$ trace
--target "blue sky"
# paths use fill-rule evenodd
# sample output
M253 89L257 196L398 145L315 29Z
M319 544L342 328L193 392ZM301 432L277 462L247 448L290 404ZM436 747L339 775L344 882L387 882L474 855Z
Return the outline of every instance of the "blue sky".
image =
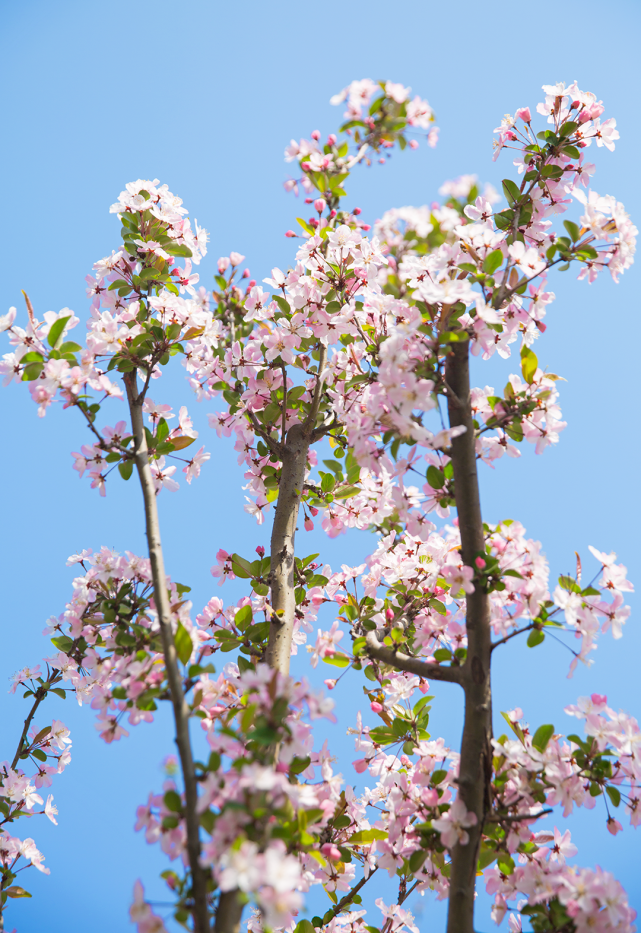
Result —
M93 263L117 246L118 223L107 211L128 179L159 177L211 233L210 252L198 270L210 288L217 256L240 251L258 281L293 258L292 244L283 236L303 207L283 191L283 150L290 138L333 130L342 114L327 101L355 77L388 78L411 86L435 108L442 135L437 149L395 155L387 166L361 170L350 181L350 198L371 222L390 207L429 203L444 180L470 171L497 185L514 171L507 157L492 163L491 134L505 112L541 101L541 84L574 80L603 99L622 136L614 153L598 149L596 191L616 195L639 223L637 43L641 18L638 4L619 0L545 12L509 2L438 4L432 2L316 4L184 2L3 2L0 40L5 142L2 151L4 216L0 313L21 302L20 288L28 291L38 314L68 306L84 318L88 310L83 281ZM638 270L632 269L617 287L606 277L591 287L559 273L549 283L558 296L548 313L548 331L536 348L543 365L565 377L560 402L568 425L557 448L482 471L482 495L486 520L519 519L544 546L554 572L572 570L577 549L589 564L587 544L616 553L640 582L637 383ZM15 903L6 928L53 933L87 928L99 933L126 928L132 885L137 876L162 900L162 889L154 880L166 861L132 831L135 807L162 784L161 759L172 750L168 716L136 729L130 739L107 748L96 736L92 712L54 698L47 714L66 721L74 739L73 762L53 786L60 826L37 822L19 826L44 851L52 876L24 877L34 899ZM5 455L0 462L3 489L1 680L50 651L41 633L48 615L60 613L71 592L67 555L82 547L145 550L142 514L135 484L113 483L105 501L76 477L69 452L87 440L74 414L56 409L40 421L24 387L12 386L0 394ZM163 493L160 504L167 566L173 578L192 586L196 608L217 591L231 601L241 588L218 591L208 573L219 547L247 554L269 538L243 511L242 477L231 445L207 430L205 406L197 407L178 367L153 386L155 401L189 405L212 456L199 481L175 494ZM589 692L607 693L612 706L641 714L638 668L641 638L634 613L620 642L603 637L593 668L566 679L569 654L547 643L534 652L515 646L499 654L494 675L496 711L521 705L528 719L572 731L562 707ZM600 864L618 876L640 910L639 839L630 828L613 840L600 807L569 821L582 865ZM315 531L298 544L333 564L361 562L373 542L363 533L329 541ZM433 731L455 744L460 734L460 698L445 684L434 702ZM11 755L27 702L0 691L1 757ZM354 678L337 698L343 713L336 748L347 755L343 773L353 783L346 728L359 707L360 683ZM508 360L475 367L477 383L503 385L511 368ZM431 915L432 902L423 902L422 927ZM493 926L484 915L479 930Z

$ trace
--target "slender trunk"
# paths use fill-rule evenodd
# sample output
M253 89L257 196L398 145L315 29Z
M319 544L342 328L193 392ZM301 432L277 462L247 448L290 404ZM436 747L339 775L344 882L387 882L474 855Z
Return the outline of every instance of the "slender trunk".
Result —
M320 345L318 374L313 398L307 420L302 424L295 424L289 429L284 447L281 476L270 545L271 559L270 577L271 583L271 603L275 614L271 621L266 661L271 667L284 674L289 674L291 647L295 617L295 534L303 488L309 447L313 440L323 384L323 372L327 356L326 346Z
M461 672L461 680L465 696L465 713L460 762L459 793L468 811L476 813L477 825L469 828L469 841L467 845L456 845L452 854L447 933L473 933L476 872L483 823L488 805L492 755L491 741L492 721L490 669L491 642L489 597L477 587L467 598L466 626L468 639L467 658ZM450 427L464 425L467 431L452 441L452 457L456 500L463 562L472 567L477 554L485 550L475 451L475 434L470 399L469 364L469 343L453 343L446 364L446 380L453 395L447 396Z
M148 547L154 590L154 600L158 617L165 664L175 723L176 739L181 765L185 794L185 816L188 858L191 872L194 904L193 913L195 933L210 933L205 875L200 863L199 820L197 810L197 785L189 732L189 708L184 695L177 659L171 622L171 613L160 534L155 488L149 463L147 443L143 425L142 407L144 399L138 394L136 371L124 376L132 423L135 459L144 501Z
M288 432L284 452L279 492L271 538L271 603L275 614L271 621L266 660L269 666L284 674L289 674L291 647L295 617L295 585L294 572L295 550L295 534L303 488L310 438L303 425L295 424Z
M233 890L221 893L216 912L215 928L215 933L239 933L244 903L240 898L238 890Z

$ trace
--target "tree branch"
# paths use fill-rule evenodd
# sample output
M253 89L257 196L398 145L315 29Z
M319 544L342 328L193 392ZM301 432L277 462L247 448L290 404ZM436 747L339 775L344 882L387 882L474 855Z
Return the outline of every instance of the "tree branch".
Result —
M56 670L44 685L42 685L34 692L35 700L25 722L15 755L10 767L14 771L23 751L24 742L32 721L39 706L45 699L51 686L61 680L60 673Z
M461 668L444 667L412 657L394 649L388 648L380 644L374 631L369 631L366 637L366 643L368 654L377 660L394 667L430 679L461 684Z
M331 910L331 916L327 923L322 924L325 926L335 917L339 915L342 910L352 901L354 897L370 879L371 879L378 869L378 866L373 869L367 877L364 876Z
M205 875L200 863L200 827L197 809L197 785L189 732L189 708L182 689L182 679L179 671L172 627L171 613L160 534L155 488L149 462L142 410L143 396L137 392L137 375L135 370L123 376L129 405L134 443L134 458L143 495L149 555L154 589L154 600L159 623L164 658L175 723L176 739L181 764L185 793L185 817L188 859L191 872L194 903L193 914L195 933L210 933Z

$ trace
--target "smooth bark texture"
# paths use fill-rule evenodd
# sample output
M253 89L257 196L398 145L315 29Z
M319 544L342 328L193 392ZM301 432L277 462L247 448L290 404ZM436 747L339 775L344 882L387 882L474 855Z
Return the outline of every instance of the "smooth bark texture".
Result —
M160 534L155 489L149 461L142 409L144 398L138 394L136 370L124 376L132 424L134 443L134 458L143 495L148 546L154 590L154 600L158 617L165 664L175 723L176 737L185 791L185 816L188 854L194 899L193 914L195 933L210 933L205 875L200 863L200 826L197 811L197 785L189 732L190 711L184 695L177 659L171 622L171 613Z
M370 631L366 637L366 643L369 656L400 670L406 671L422 677L443 681L457 683L461 682L461 668L449 667L443 667L407 655L394 649L386 647L380 644L374 631Z
M326 347L320 346L318 376L309 415L303 424L295 424L289 430L281 452L282 458L282 470L270 546L271 558L270 578L272 607L275 613L271 620L266 660L266 664L284 674L289 674L291 650L296 607L294 570L295 550L295 535L306 470L309 446L317 437L315 424L318 413L323 382L322 378L326 359Z
M215 926L214 927L215 933L239 933L244 903L240 899L237 889L226 892L221 892L216 912Z
M295 582L294 578L295 534L304 482L310 440L304 425L296 424L289 429L283 452L283 463L279 491L271 537L271 566L270 570L271 604L275 614L271 621L266 660L268 665L283 674L289 674L291 647L295 617Z
M491 642L489 598L477 584L474 593L467 596L466 626L468 639L467 658L461 672L461 682L465 695L465 713L460 762L459 787L460 796L467 809L477 816L477 824L468 829L469 841L465 846L458 844L452 853L447 933L473 933L476 870L484 818L490 807L489 790L492 762L492 717L490 667ZM453 439L451 452L462 556L465 565L474 567L474 558L485 550L475 451L475 433L470 398L469 365L469 343L452 343L445 370L448 387L448 410L450 427L465 426L465 433Z

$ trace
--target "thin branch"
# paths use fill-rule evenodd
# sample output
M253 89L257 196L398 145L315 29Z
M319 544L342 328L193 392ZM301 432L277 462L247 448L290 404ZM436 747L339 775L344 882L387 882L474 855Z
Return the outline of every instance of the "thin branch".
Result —
M335 917L352 901L354 897L370 879L371 879L378 869L378 865L367 877L364 876L331 910L331 916L327 923L329 923ZM323 926L327 926L326 922Z
M498 824L506 822L510 823L528 820L536 820L553 812L553 809L549 808L543 810L538 813L534 814L506 815L507 816L489 816L485 818L485 823L494 823Z
M493 651L497 647L507 642L518 635L522 634L527 631L531 630L536 627L533 622L531 624L521 629L516 630L498 641L492 643L490 651Z
M173 708L177 746L179 753L185 793L185 819L188 859L191 872L194 902L193 913L195 933L210 933L205 874L200 864L200 827L197 809L197 785L189 732L190 710L183 692L172 627L172 616L165 573L154 482L150 466L142 413L143 395L137 391L137 372L134 370L123 377L128 399L134 442L134 457L143 496L148 547L154 590L154 600L159 624L168 684Z
M307 433L314 430L315 423L319 408L323 384L324 380L322 378L325 365L327 358L327 348L321 343L319 355L318 374L313 397L308 416L303 426L304 433Z
M285 445L286 439L286 431L287 409L287 377L285 364L282 364L281 368L283 379L283 399L282 422L281 443Z
M447 682L460 683L461 679L460 669L452 667L444 667L409 656L395 649L387 648L380 644L374 631L369 631L366 637L366 645L369 656L396 668L424 677Z
M34 692L35 700L31 709L24 723L23 729L16 752L10 767L14 770L19 760L22 753L25 739L32 721L39 706L47 696L50 687L61 680L58 670L45 684L42 685Z
M256 434L257 434L261 437L272 452L277 455L281 461L283 458L284 449L283 445L276 441L267 433L253 413L249 409L245 409L245 413L249 419Z

